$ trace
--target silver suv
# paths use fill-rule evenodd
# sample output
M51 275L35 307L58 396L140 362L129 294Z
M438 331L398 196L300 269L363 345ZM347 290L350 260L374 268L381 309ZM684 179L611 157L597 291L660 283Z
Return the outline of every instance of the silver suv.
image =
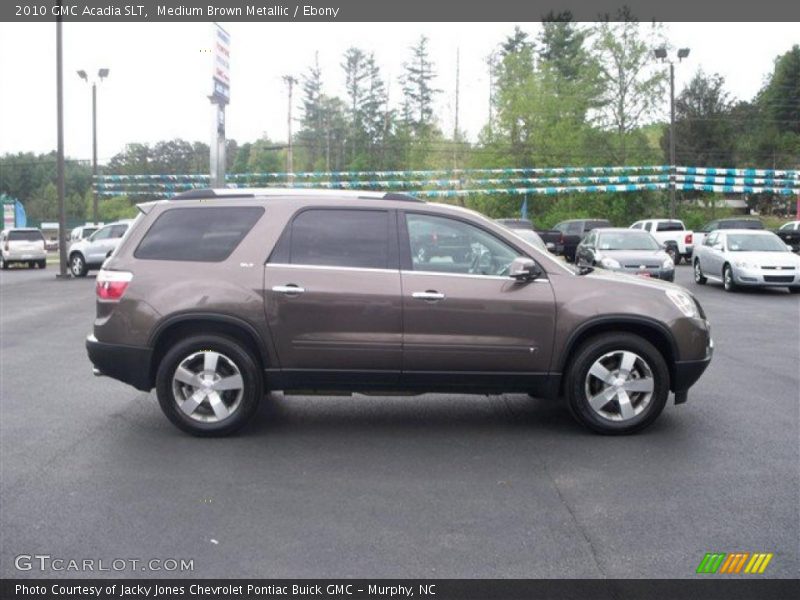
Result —
M81 239L71 244L68 251L68 269L74 277L85 277L89 270L98 269L117 247L133 220L121 220L102 227L86 239Z

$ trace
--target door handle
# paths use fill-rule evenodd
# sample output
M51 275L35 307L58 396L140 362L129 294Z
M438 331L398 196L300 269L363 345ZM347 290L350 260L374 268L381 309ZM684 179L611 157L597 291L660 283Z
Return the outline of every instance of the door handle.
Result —
M274 286L270 289L274 292L286 295L298 295L304 293L305 289L294 284L290 284L282 286Z
M416 292L412 293L412 298L424 300L429 301L441 300L445 298L445 294L430 290L423 292Z

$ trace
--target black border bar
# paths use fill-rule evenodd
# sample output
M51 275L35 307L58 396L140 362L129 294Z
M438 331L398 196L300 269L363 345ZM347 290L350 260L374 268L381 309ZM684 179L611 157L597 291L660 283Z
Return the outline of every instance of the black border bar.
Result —
M714 600L781 600L800 597L800 579L729 578L712 575L702 579L671 580L667 579L596 580L588 579L472 580L355 579L271 580L245 579L230 580L188 579L58 579L0 579L0 597L4 600L119 600L123 599L188 600L309 600L402 600L408 598L434 600L588 600L592 599L673 600L691 599ZM150 588L150 594L122 595L122 586L135 589ZM388 592L400 586L413 590L413 595ZM248 585L262 588L262 593L249 592ZM156 593L158 585L161 589L174 588L172 593ZM40 588L40 592L30 592L35 587ZM191 586L201 586L199 591Z
M575 21L594 21L604 16L614 20L624 6L640 21L800 21L800 2L789 0L715 0L509 0L286 0L189 0L173 2L165 0L3 0L0 4L0 21L17 22L40 22L55 21L59 10L64 21L170 22L203 21L238 22L310 22L314 21L367 22L514 22L538 21L547 14L569 11Z

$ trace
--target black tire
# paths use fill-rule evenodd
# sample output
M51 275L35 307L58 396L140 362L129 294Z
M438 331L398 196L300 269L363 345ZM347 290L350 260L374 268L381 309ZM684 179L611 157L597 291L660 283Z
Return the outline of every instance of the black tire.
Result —
M796 287L790 287L788 288L790 293L793 294L800 294L800 286Z
M38 261L38 268L42 269L46 269L46 260L47 259Z
M700 264L699 259L695 259L694 264L694 280L696 284L702 285L706 284L707 278L703 274Z
M732 269L730 265L726 264L723 268L723 286L726 292L735 292L737 288L736 284L733 277Z
M9 266L9 263L4 259L0 255L0 262L2 266L2 270L8 270Z
M677 266L680 262L680 256L674 246L671 245L666 247L666 252L673 262L673 264Z
M84 258L81 254L76 252L70 256L69 263L69 268L70 272L73 277L85 277L89 271Z
M219 335L197 335L182 340L176 343L168 350L158 366L156 378L156 388L159 403L163 412L174 425L184 431L197 436L205 437L229 435L240 429L253 417L263 393L263 384L262 373L257 361L249 349L237 340ZM173 378L177 369L189 356L210 351L218 353L231 362L238 369L243 382L241 396L235 409L225 418L212 422L203 422L189 416L179 408L178 400L175 395ZM209 404L203 410L210 411Z
M669 372L665 359L657 349L646 340L636 335L627 333L605 333L589 339L576 351L568 368L565 389L567 404L571 414L578 422L596 433L607 435L623 435L635 433L649 426L659 416L667 402L669 391ZM639 406L634 409L642 411L628 419L620 421L614 421L599 414L590 406L586 388L589 371L595 363L605 356L618 352L633 352L644 362L637 361L637 369L648 366L653 380L652 385L653 389L648 403L640 409L643 396L638 397Z

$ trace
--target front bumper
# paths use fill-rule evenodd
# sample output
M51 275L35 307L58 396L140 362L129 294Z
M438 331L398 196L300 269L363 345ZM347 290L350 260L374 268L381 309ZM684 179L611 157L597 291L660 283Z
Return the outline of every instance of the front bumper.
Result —
M116 379L132 386L141 391L150 391L154 385L151 370L152 349L99 342L94 335L88 335L86 341L87 352L90 360L99 374Z
M775 287L800 286L800 273L796 270L771 269L767 270L759 269L751 269L733 268L733 280L737 285L744 286Z
M675 394L675 403L678 404L684 403L687 399L688 390L695 384L702 375L710 363L713 355L714 345L713 339L709 337L708 346L706 351L706 355L703 359L687 361L676 361L675 363L672 384L672 389Z

